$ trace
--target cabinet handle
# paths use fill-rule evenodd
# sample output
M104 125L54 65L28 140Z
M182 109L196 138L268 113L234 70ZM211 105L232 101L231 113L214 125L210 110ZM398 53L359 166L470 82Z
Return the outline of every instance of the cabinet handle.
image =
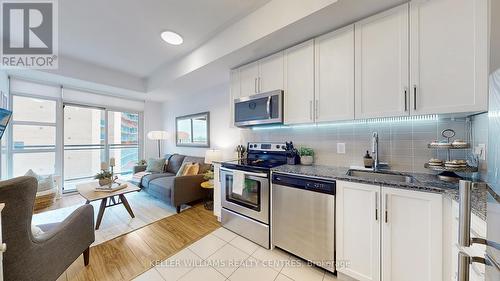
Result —
M255 78L254 81L254 93L257 93L257 78Z
M378 192L375 192L375 220L378 221L378 214L379 210L378 205Z
M408 110L408 89L406 86L404 89L404 98L405 108L405 112L409 111Z
M313 120L313 102L314 101L310 100L310 120Z
M413 85L414 99L414 110L417 110L417 85Z
M260 94L261 90L261 77L258 77L258 91Z
M388 194L385 194L385 223L388 223Z

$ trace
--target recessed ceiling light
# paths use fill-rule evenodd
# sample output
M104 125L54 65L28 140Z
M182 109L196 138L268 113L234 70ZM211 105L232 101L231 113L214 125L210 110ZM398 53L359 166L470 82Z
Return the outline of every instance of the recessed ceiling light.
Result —
M161 38L166 42L173 45L179 45L183 43L183 38L178 34L174 32L170 31L163 31L161 34Z

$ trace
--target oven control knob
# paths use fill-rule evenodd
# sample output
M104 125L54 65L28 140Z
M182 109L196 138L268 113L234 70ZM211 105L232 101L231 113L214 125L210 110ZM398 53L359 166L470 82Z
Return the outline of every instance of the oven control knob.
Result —
M286 146L282 145L281 148L284 150L286 150Z
M279 149L280 147L280 145L276 145L276 149Z

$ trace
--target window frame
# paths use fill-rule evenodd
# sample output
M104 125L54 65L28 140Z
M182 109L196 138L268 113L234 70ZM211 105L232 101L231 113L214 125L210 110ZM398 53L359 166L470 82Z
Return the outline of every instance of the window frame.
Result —
M57 175L61 165L59 160L61 156L58 150L59 137L61 133L57 125L61 118L61 114L59 109L61 104L61 99L57 98L23 93L14 91L11 91L9 97L9 102L11 110L15 110L14 105L14 96L20 97L52 101L56 102L55 111L55 123L49 122L27 121L16 121L13 116L8 129L8 140L7 149L8 165L7 169L8 177L12 179L14 172L14 155L16 154L50 153L54 153L54 157L55 161L54 166L54 174ZM16 149L14 143L14 127L16 125L39 126L54 127L56 131L55 142L53 148L42 148L20 149Z
M74 103L64 101L64 87L60 85L60 93L59 97L53 97L10 90L10 79L14 79L24 80L21 78L9 77L8 106L10 110L14 109L13 100L15 96L45 100L56 101L56 118L55 123L47 122L16 121L12 120L7 127L5 135L7 138L6 150L7 166L5 170L8 178L13 178L14 154L19 153L40 153L44 152L55 153L54 174L64 179L64 109L63 105L71 105L85 107L91 107L104 109L105 113L105 135L105 149L104 147L105 158L109 162L110 152L110 147L108 141L108 111L138 114L138 141L137 146L132 147L137 147L139 161L144 155L144 111L140 111L117 107L105 107L89 103ZM14 149L14 142L13 137L14 125L52 126L56 128L56 139L54 148L46 149L23 149L25 150ZM46 85L55 85L53 84L36 81L26 80L35 84ZM64 193L71 193L77 190L64 190L64 180L60 189ZM86 91L87 92L96 94L90 90ZM120 148L125 145L119 144ZM130 148L130 145L123 148ZM102 92L97 94L103 95Z

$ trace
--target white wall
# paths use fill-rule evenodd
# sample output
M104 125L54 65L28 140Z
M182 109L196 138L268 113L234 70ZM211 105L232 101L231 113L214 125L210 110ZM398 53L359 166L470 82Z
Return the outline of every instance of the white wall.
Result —
M147 139L147 133L151 131L163 130L163 126L164 124L163 120L162 103L149 101L146 101L144 111L144 125L143 130L144 134L143 138L144 144L144 159L158 156L158 152L157 141Z
M169 134L169 138L166 142L165 149L165 153L176 153L194 156L204 156L206 148L176 147L175 140L175 117L180 116L208 111L210 112L210 141L212 149L222 149L224 159L233 159L235 156L235 149L236 145L240 144L240 134L239 129L230 126L230 110L229 85L223 84L209 89L203 92L188 96L178 95L176 99L163 103L164 128Z

